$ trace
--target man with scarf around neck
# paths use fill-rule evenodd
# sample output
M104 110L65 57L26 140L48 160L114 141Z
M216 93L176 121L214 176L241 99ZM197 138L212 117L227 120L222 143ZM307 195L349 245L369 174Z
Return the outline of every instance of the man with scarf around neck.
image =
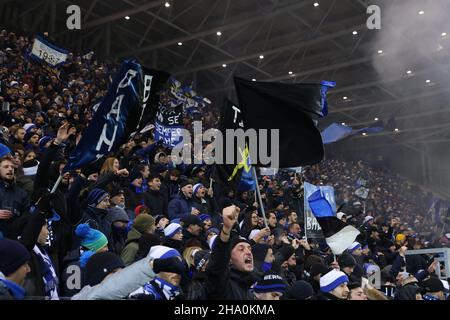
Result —
M186 275L186 270L181 258L181 256L176 250L163 246L154 246L149 254L152 255L152 251L159 251L164 252L159 258L155 259L150 262L152 269L155 274L155 278L148 282L143 286L130 294L129 298L133 299L150 300L177 300L181 298L181 290L180 285L182 277Z
M253 297L249 290L251 285L255 282L252 272L254 268L253 263L253 256L251 247L248 241L244 238L240 238L238 233L232 229L236 223L240 209L233 205L223 209L223 226L219 236L217 236L212 245L212 251L209 263L207 269L206 291L209 299L242 300L252 300Z
M126 188L124 188L125 198L125 206L128 208L135 208L139 205L144 204L144 193L142 188L143 182L143 177L141 172L138 167L134 167L131 171L129 175L129 186Z

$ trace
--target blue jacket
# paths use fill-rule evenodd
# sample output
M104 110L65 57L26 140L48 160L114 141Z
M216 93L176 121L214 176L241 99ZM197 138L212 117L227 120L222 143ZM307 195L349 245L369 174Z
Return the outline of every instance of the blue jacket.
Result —
M192 207L192 202L181 195L177 195L170 201L168 207L168 211L169 219L171 220L179 218L183 218L191 214Z

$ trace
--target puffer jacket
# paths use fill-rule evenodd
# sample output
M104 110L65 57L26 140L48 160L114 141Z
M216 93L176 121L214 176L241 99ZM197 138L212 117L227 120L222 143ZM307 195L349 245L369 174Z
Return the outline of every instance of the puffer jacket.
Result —
M191 214L192 208L193 206L191 200L186 199L185 197L181 195L176 195L173 200L171 200L168 206L168 211L169 219L171 220L179 218L183 218Z

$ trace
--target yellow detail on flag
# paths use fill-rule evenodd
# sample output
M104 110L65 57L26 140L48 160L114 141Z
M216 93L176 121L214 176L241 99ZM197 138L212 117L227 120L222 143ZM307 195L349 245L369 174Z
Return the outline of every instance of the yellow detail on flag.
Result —
M251 166L248 164L249 152L248 146L246 146L243 152L240 147L239 150L239 151L242 157L242 159L235 167L232 174L228 179L228 181L231 181L237 173L239 169L243 168L246 172L249 172L251 170Z

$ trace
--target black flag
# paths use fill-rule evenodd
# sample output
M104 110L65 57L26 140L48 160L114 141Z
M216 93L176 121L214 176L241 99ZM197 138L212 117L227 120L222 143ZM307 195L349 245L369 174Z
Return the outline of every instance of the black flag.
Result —
M268 82L254 82L235 77L235 84L240 107L241 107L243 120L246 129L279 129L279 168L311 165L317 163L324 158L324 150L321 135L314 122L318 118L327 115L326 93L329 87L334 87L334 82L323 82L319 84L291 84ZM263 163L257 162L261 166L271 166Z
M226 129L234 129L243 128L242 114L241 110L238 106L227 99L225 99L223 106L221 110L219 128L223 136L223 153L225 158L227 141L226 138ZM234 170L238 162L237 158L238 150L235 150L235 159L234 163L230 164L215 164L213 174L214 178L217 182L223 186L228 186L236 191L239 182L241 178L241 170L236 174L233 175ZM237 145L235 145L236 149L237 149Z

